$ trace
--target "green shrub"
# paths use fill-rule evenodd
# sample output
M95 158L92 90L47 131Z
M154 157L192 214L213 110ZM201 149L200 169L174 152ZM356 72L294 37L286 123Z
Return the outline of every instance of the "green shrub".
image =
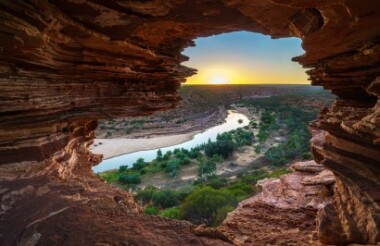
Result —
M195 159L200 157L201 155L199 148L191 148L189 155L190 158Z
M159 210L155 207L154 206L150 206L144 209L144 211L145 214L153 215L157 215L159 214Z
M259 154L261 152L262 146L259 144L255 146L254 149L255 153Z
M134 196L136 200L140 201L144 204L150 203L152 199L153 194L157 191L157 188L152 186L147 186L146 188L140 191Z
M179 159L180 165L186 165L191 163L191 159L189 157L185 156L183 159Z
M251 145L254 138L254 134L250 130L246 131L240 128L239 127L236 131L235 137L234 138L236 142L238 147L240 147L246 145Z
M215 189L219 189L226 186L228 183L227 179L223 178L215 177L208 180L207 185Z
M163 159L165 160L169 160L172 154L172 152L170 151L168 151L164 154Z
M175 191L169 190L161 190L156 192L155 192L152 197L152 201L155 206L165 208L172 207L178 205L178 196Z
M133 163L132 169L135 170L140 170L144 168L144 167L148 165L149 164L145 162L143 158L139 158L135 163Z
M309 152L303 152L302 155L302 159L305 160L309 160L313 159L313 157L311 153Z
M127 184L139 184L141 181L140 174L138 173L121 173L118 180L120 183Z
M215 155L220 155L226 158L231 155L235 148L235 145L232 139L227 139L221 138L214 142L209 141L205 146L205 152L207 156L211 157Z
M293 172L290 169L286 168L280 168L278 169L272 170L272 172L267 176L270 178L278 178L283 175L286 174Z
M181 216L185 219L190 221L196 224L204 223L208 225L213 225L215 221L216 217L217 210L221 208L226 206L230 206L234 207L238 204L231 192L224 190L216 190L210 187L204 187L195 191L186 198L181 207Z
M173 159L168 161L165 168L165 172L169 174L169 176L173 178L177 176L179 172L180 161L176 159Z
M180 208L176 207L172 207L174 208L170 208L166 209L159 214L159 216L165 217L168 218L180 220L181 218L180 212Z
M158 161L162 161L163 157L163 155L161 150L160 148L157 152L157 155L156 160Z
M216 171L216 161L212 159L202 158L199 160L198 175L202 180L207 180L209 177L214 175Z
M247 198L253 193L252 185L244 183L245 182L237 182L231 185L226 188L225 189L229 190L239 201Z
M188 156L190 153L190 151L186 149L182 148L181 149L181 150L184 154Z
M253 129L257 128L257 123L253 121L251 121L249 125L253 128L255 128Z
M187 155L183 152L181 151L183 150L180 150L175 153L175 157L179 159L184 159L186 156Z
M124 172L128 170L128 166L126 165L121 165L119 168L119 172Z

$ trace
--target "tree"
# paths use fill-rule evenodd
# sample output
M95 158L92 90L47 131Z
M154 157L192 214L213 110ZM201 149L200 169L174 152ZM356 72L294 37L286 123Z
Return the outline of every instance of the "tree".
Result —
M156 156L157 161L162 161L163 157L163 155L161 150L160 148L157 152L157 158Z
M201 154L199 148L195 147L196 148L191 148L190 152L189 154L190 158L195 159L201 156Z
M128 166L126 165L121 165L119 168L119 172L124 172L128 170Z
M218 135L217 140L218 141L214 142L209 141L205 146L205 152L207 156L211 157L217 154L222 156L226 158L234 151L235 147L235 145L232 139L232 136L228 135Z
M209 177L215 174L216 170L216 161L213 159L202 158L199 160L198 175L202 180L207 180L208 178Z
M251 120L250 125L252 128L257 128L257 123L253 121L252 122Z
M179 159L180 165L184 165L189 164L191 163L191 159L189 157L185 156L183 159Z
M179 172L179 169L180 163L178 159L173 159L168 161L165 169L165 172L169 174L169 176L173 178L177 176Z
M163 159L165 160L169 160L172 154L172 152L170 151L168 151L164 154Z
M135 170L140 170L142 169L147 165L149 164L145 162L143 158L139 158L133 165L132 169Z
M175 157L179 159L183 159L187 156L186 155L182 150L180 150L175 153Z
M235 140L237 144L237 146L251 145L250 144L252 143L254 136L254 135L251 130L246 131L241 128L236 129Z

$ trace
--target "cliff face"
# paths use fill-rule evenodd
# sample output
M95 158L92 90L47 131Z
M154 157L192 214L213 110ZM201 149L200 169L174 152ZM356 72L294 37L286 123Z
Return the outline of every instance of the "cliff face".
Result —
M179 100L177 90L181 81L195 71L178 64L188 58L181 55L181 49L192 44L193 38L231 31L244 30L258 32L277 37L301 37L305 55L293 59L307 68L312 84L324 86L339 97L333 106L324 110L312 126L319 129L313 140L314 159L334 172L337 182L334 201L319 213L318 225L320 241L331 244L374 243L380 240L380 168L380 76L380 5L374 0L323 0L319 1L289 0L217 0L213 1L193 0L116 1L82 0L3 0L0 4L0 156L1 233L0 244L5 245L21 242L37 242L41 244L82 242L77 238L88 239L85 233L103 230L103 237L93 238L93 243L108 242L116 233L122 242L137 242L133 235L148 239L154 237L147 231L151 230L158 235L155 243L168 244L180 239L182 244L196 244L202 241L190 231L188 224L162 220L148 223L147 217L139 214L128 194L115 195L119 192L103 185L90 171L91 166L99 162L101 157L89 153L88 147L94 137L97 119L142 115L174 107ZM119 220L130 215L134 218L139 228L130 233L127 220ZM68 231L58 228L58 222L73 229ZM115 230L111 223L117 223L121 231ZM104 213L96 209L107 206Z

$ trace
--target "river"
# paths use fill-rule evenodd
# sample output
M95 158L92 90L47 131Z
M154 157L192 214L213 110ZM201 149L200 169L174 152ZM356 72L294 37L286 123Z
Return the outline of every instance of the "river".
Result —
M207 142L208 140L215 141L218 134L249 125L249 119L244 115L233 110L229 110L225 122L219 125L212 127L208 129L203 132L196 134L191 140L175 145L167 147L149 150L144 151L140 151L122 155L108 159L104 160L99 164L97 166L93 167L93 171L96 173L118 168L122 165L130 166L140 158L144 158L145 161L149 162L155 159L158 151L160 149L164 155L168 151L172 151L177 148L184 148L190 150L190 149ZM243 120L239 123L239 119Z

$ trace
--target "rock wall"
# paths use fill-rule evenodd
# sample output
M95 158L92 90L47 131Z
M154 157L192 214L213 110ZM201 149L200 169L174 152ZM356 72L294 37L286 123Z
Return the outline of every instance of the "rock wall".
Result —
M312 84L324 86L339 97L333 106L322 111L320 117L311 125L321 130L313 138L313 151L316 160L334 172L337 182L334 202L321 212L319 219L319 236L322 242L335 244L362 243L375 243L380 241L380 167L380 76L380 5L375 0L219 0L211 1L197 0L111 1L89 0L1 0L0 7L0 159L1 230L0 245L12 245L25 239L30 242L74 242L75 235L84 236L79 232L89 224L102 225L94 216L88 216L85 223L76 223L76 232L66 231L55 241L51 241L45 232L65 207L44 206L42 201L49 202L53 198L61 204L73 204L80 200L87 211L96 211L96 203L83 202L106 194L113 198L116 190L103 188L100 181L90 173L90 167L100 161L100 157L89 153L88 146L94 137L93 130L96 126L96 120L114 117L142 115L175 107L180 99L177 90L181 82L195 70L179 65L188 58L181 55L182 49L193 44L191 39L231 31L244 30L268 34L275 38L294 36L301 38L305 54L293 59L307 68ZM187 225L177 226L179 234L167 233L173 222L166 221L167 230L157 232L163 242L172 242L183 232L189 233L181 243L200 242ZM41 196L38 187L55 187L55 193L49 188L46 196ZM108 222L115 221L110 208L109 214L103 214ZM146 228L146 218L141 216L141 232ZM123 232L121 238L134 240L130 234ZM29 235L32 230L41 232ZM8 228L19 228L12 232ZM73 191L68 196L66 190ZM105 230L112 235L113 230ZM128 206L133 207L133 201Z

